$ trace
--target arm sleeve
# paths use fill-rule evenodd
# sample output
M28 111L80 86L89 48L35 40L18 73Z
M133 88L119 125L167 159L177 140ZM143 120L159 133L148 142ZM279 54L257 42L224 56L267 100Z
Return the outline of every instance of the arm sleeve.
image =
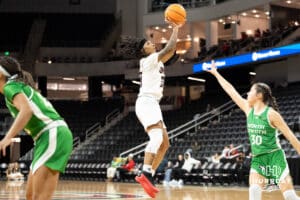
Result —
M154 53L152 54L147 57L140 60L140 65L142 70L148 70L152 68L157 67L159 62L158 59L158 53Z
M18 85L10 84L9 84L5 86L4 89L4 95L8 100L8 102L9 100L12 104L14 96L18 94L23 92L22 89L22 87Z

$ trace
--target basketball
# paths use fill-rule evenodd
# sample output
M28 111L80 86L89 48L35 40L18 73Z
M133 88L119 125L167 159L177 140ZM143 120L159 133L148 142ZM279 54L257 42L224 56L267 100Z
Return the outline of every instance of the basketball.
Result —
M172 4L168 6L165 11L165 19L166 21L174 23L178 25L183 25L185 23L186 19L186 11L184 7L182 5L178 4Z

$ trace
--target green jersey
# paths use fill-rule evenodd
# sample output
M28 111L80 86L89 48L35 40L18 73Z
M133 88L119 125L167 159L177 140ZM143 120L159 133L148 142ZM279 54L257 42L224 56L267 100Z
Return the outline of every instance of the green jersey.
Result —
M266 108L262 114L258 115L254 114L254 109L252 108L247 118L247 125L248 133L252 151L252 155L255 156L264 154L272 152L281 148L278 137L277 129L273 127L270 123L268 116L269 111L271 107L266 107Z
M4 87L4 95L7 107L14 118L18 115L19 111L13 104L13 99L16 94L23 93L27 97L28 101L33 113L32 117L26 125L24 129L26 132L34 138L38 133L50 123L57 120L61 120L62 118L53 107L49 101L45 98L38 92L29 86L21 82L13 81L8 81Z

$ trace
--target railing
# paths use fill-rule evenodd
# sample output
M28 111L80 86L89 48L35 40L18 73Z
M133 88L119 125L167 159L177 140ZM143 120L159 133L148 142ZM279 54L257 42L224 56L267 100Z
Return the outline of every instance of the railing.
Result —
M88 138L96 132L99 132L101 129L101 122L98 122L96 123L88 129L86 130L85 135L86 139ZM120 110L118 109L116 109L114 110L106 116L105 121L105 125L108 124L120 114Z
M172 130L168 133L169 137L170 140L189 131L193 131L197 129L201 124L203 124L216 117L219 117L221 114L230 110L236 106L232 101L230 101L209 112L205 113L198 118L192 120ZM137 155L143 152L148 142L145 142L124 152L123 152L119 155L122 156L132 153L133 155Z
M229 0L179 0L178 2L186 8L195 8L199 7L215 5ZM154 12L161 11L165 10L165 9L170 3L162 1L150 0L151 1L149 5L150 5L149 10L149 12Z

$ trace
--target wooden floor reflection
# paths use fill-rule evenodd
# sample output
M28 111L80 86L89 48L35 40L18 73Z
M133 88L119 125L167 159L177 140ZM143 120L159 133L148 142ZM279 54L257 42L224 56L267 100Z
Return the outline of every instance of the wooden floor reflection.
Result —
M144 192L142 188L138 184L130 183L119 183L91 182L69 181L60 181L53 199L56 200L82 200L87 199L91 200L100 199L125 199L129 200L138 199L150 199ZM248 200L248 188L244 187L217 187L195 186L184 186L181 188L164 187L160 185L158 186L160 190L156 198L158 200ZM25 199L25 194L26 182L10 182L2 181L0 184L0 199L12 200L21 200ZM271 192L263 192L263 200L282 200L283 198L279 191L275 191ZM297 190L298 195L300 194Z

